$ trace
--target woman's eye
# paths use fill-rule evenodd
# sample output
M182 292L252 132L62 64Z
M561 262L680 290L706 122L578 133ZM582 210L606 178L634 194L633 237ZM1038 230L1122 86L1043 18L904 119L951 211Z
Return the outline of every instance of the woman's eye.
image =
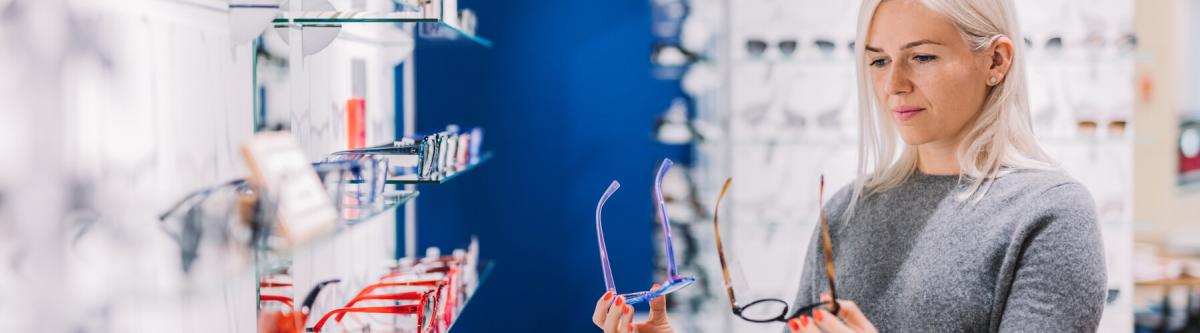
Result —
M887 64L887 60L882 58L878 59L875 59L870 62L869 65L870 66L878 68L883 66Z
M919 63L926 63L934 60L938 57L930 55L917 55L912 58Z

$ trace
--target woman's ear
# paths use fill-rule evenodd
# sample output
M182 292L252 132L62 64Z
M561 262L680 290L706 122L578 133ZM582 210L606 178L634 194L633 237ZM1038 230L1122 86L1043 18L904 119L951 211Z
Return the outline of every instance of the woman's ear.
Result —
M1012 63L1015 49L1013 42L1008 36L1000 36L994 40L992 44L989 48L991 61L990 61L988 85L995 86L1004 80L1008 73Z

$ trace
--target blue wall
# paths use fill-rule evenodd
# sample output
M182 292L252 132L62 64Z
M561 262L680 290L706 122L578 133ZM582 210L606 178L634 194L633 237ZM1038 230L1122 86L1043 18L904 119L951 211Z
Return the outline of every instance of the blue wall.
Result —
M495 48L469 47L439 48L431 42L421 42L416 51L417 78L418 132L426 133L440 130L445 123L486 127L485 149L496 153L492 162L447 184L422 186L418 203L419 247L438 246L444 249L466 245L472 233L480 237L483 257L496 260L497 268L464 313L456 332L508 331L595 331L589 319L596 299L603 291L593 217L596 201L613 178L624 185L606 207L607 239L618 286L624 291L643 290L651 285L653 216L650 190L657 161L680 150L652 143L652 120L678 93L678 83L652 79L648 57L651 44L649 0L461 1L459 6L474 9L481 19L480 32L495 42Z

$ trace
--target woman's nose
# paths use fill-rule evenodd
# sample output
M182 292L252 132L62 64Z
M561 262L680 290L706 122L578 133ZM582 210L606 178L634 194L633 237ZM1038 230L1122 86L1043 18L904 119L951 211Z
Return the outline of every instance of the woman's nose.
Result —
M902 64L895 64L889 67L885 80L885 91L890 95L901 95L909 93L912 91L912 84L910 80L907 67Z

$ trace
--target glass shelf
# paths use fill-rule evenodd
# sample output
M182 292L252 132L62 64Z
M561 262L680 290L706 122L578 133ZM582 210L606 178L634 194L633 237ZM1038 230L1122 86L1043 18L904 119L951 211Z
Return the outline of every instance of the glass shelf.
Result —
M403 11L397 12L344 11L307 11L294 13L285 11L272 21L276 24L287 24L292 23L304 25L309 24L367 23L404 23L427 22L436 22L441 21L436 17L429 16L422 12Z
M254 250L256 258L253 264L258 274L271 274L292 266L291 253L302 248L310 248L318 244L327 244L340 235L349 231L358 225L372 221L376 217L386 213L410 201L419 195L419 191L390 191L383 194L382 202L374 205L360 205L344 204L339 210L339 215L337 226L330 232L314 237L303 242L284 246L272 240L256 246ZM354 194L348 193L343 196L343 202L350 202L357 200ZM376 219L383 221L393 221L384 219Z
M435 23L419 23L422 27L418 27L421 31L419 34L422 39L432 41L443 42L466 41L483 46L490 49L494 44L491 40L469 33L457 26L445 21L439 21Z
M421 35L425 40L442 41L456 41L465 40L489 48L493 46L493 42L487 39L468 32L457 26L439 18L430 16L422 12L407 11L391 12L342 11L320 11L316 12L300 12L294 16L288 12L283 12L273 20L275 27L281 27L290 24L298 24L302 26L311 26L368 23L420 23Z
M476 294L483 286L487 280L495 266L495 260L488 260L483 267L481 273L480 271L479 279L474 290L470 292L468 297L462 304L450 325L447 327L446 332L451 332L455 325L456 325L472 299L474 299Z
M389 177L386 184L441 184L449 181L455 178L459 175L467 172L486 162L491 159L492 153L488 152L481 154L475 162L457 168L456 170L445 172L428 177L422 178L415 175L406 175Z
M344 225L354 225L369 220L374 217L387 212L405 203L419 195L416 190L411 192L388 192L383 194L384 197L381 203L374 205L357 205L347 204L340 209L339 216L339 220ZM351 202L355 201L355 194L346 194L342 202Z

